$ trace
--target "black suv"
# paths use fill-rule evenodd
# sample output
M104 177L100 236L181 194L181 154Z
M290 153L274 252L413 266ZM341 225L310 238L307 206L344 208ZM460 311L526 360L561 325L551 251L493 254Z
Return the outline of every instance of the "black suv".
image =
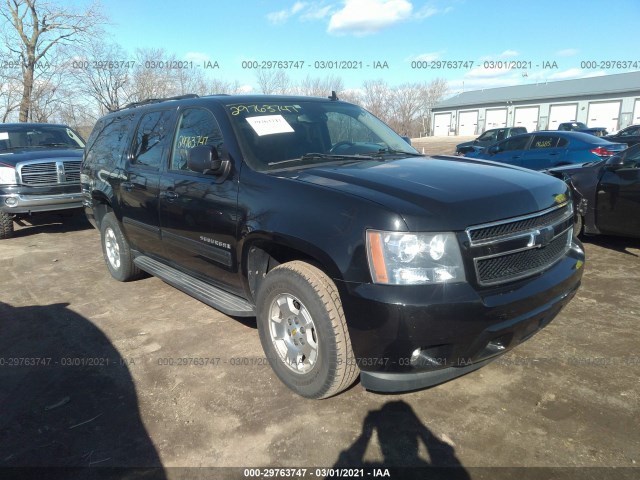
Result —
M18 123L14 124L0 124L0 240L13 236L13 220L37 212L57 211L82 207L79 172L84 144L79 134L66 125L31 123Z
M336 99L278 96L217 96L146 101L100 118L87 142L82 168L82 185L87 216L101 233L104 257L111 275L122 282L139 277L145 270L230 316L255 316L264 352L278 378L303 397L324 398L348 388L359 374L364 387L376 391L405 391L436 384L476 369L528 338L551 321L572 298L581 281L584 252L573 234L573 211L566 183L538 172L456 157L423 157L390 128L362 108Z

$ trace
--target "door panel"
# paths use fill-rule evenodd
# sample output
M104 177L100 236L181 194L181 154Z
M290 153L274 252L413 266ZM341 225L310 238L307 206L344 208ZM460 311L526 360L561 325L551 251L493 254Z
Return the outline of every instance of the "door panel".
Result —
M120 190L121 208L123 225L128 238L134 248L146 253L161 254L162 248L160 233L159 210L159 196L160 166L167 157L171 139L171 135L175 114L174 110L160 110L144 114L140 119L129 151L124 174L126 178L119 185Z
M168 260L174 263L179 268L242 296L243 290L237 270L236 244L238 179L235 167L224 177L201 174L188 169L188 151L196 145L209 145L215 148L219 155L224 155L221 148L223 140L216 120L208 110L198 109L186 109L180 116L168 172L163 175L160 184L160 220L162 231L162 239Z
M565 162L566 152L566 146L567 142L556 135L550 134L536 134L532 140L528 150L524 153L522 165L523 167L535 170L541 170L559 165ZM559 146L560 143L564 146Z
M640 149L636 148L635 153L626 157L624 166L614 171L606 170L600 181L597 191L596 208L596 223L601 232L640 237Z

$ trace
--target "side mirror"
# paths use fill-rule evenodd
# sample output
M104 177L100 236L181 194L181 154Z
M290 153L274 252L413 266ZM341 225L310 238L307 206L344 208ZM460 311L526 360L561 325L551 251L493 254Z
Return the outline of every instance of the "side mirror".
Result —
M497 153L500 151L500 147L496 145L495 145L488 148L488 153L492 155Z
M410 145L412 144L411 141L411 139L407 136L402 136L401 138Z
M221 175L225 170L228 160L222 160L219 156L216 149L210 145L200 145L189 150L187 163L190 170L200 173L210 175Z
M612 170L616 170L622 167L624 163L624 158L620 155L613 155L607 160L605 164L607 169Z

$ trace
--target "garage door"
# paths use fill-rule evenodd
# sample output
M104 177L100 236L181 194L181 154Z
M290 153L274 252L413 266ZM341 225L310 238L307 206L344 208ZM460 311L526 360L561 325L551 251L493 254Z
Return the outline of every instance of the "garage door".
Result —
M470 136L478 134L477 133L478 110L474 111L460 112L459 116L458 135L466 135Z
M449 134L451 123L451 113L442 113L434 115L434 136L448 136Z
M532 132L538 129L538 121L539 107L519 107L515 109L514 127L525 127L528 132Z
M589 104L587 125L590 127L605 127L609 133L614 133L619 129L618 124L619 119L621 102L617 101L615 102L607 102L591 103Z
M576 121L577 111L577 104L565 104L563 105L551 105L549 117L548 130L557 130L560 123Z
M495 109L491 110L486 110L486 123L485 130L493 128L506 127L507 109Z
M633 124L635 125L640 124L640 99L636 99L638 100L635 100L635 104L634 109L632 123Z

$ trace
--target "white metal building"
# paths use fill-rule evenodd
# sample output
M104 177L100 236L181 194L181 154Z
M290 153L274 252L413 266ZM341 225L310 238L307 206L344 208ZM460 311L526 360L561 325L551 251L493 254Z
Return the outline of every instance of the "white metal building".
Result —
M605 127L611 134L631 124L640 124L640 71L580 79L514 86L464 92L438 103L431 111L432 136L461 135L477 135L490 128L524 126L528 131L543 130L556 130L560 123L572 121L584 122L590 127Z

